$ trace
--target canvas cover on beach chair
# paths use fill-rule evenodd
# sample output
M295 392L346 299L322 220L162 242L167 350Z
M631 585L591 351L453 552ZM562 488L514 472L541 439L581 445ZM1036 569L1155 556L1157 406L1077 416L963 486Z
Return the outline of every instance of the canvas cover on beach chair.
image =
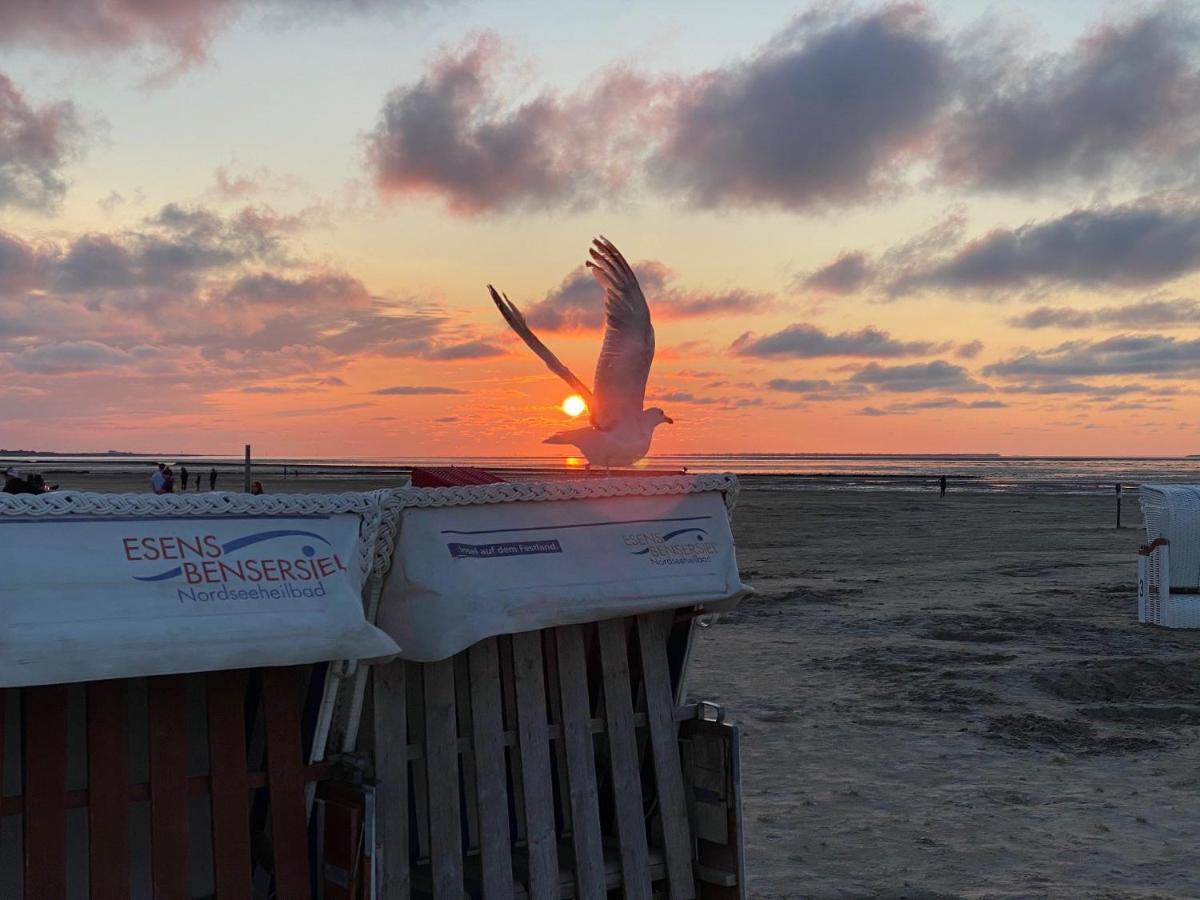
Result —
M194 496L117 495L58 492L39 496L0 495L0 686L10 687L387 656L399 648L364 618L362 594L375 558L376 535L383 512L382 496L371 494L252 496L216 493Z
M689 606L702 606L713 612L729 608L750 592L738 576L726 499L736 484L726 476L679 476L666 478L499 485L402 493L405 502L394 561L383 585L378 625L398 642L402 658L421 661L443 660L487 637Z
M1146 542L1140 549L1138 560L1138 585L1139 621L1171 628L1200 628L1200 485L1163 484L1140 486L1140 498L1145 522Z

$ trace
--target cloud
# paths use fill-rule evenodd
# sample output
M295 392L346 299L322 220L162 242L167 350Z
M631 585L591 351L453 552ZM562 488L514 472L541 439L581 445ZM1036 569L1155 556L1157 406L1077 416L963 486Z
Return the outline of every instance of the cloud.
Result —
M1200 303L1191 299L1171 299L1148 297L1136 303L1085 310L1068 307L1055 307L1043 306L1007 320L1012 326L1029 329L1040 329L1049 327L1081 329L1096 326L1109 326L1125 328L1178 327L1200 324Z
M105 213L110 215L119 207L126 202L125 198L120 192L113 190L109 194L97 201L97 206Z
M891 366L883 366L875 362L869 363L849 378L849 382L869 386L875 390L894 392L917 392L929 390L941 390L963 392L975 392L989 390L988 386L972 377L965 368L939 360L926 363Z
M812 14L799 17L752 57L694 76L645 76L623 66L602 70L572 94L544 92L520 103L506 97L493 77L507 53L495 34L479 35L457 51L443 53L420 79L390 91L367 141L367 167L384 196L438 196L457 214L589 206L637 181L701 207L759 206L798 209L864 200L890 188L901 176L906 163L931 134L937 116L951 96L954 69L945 40L936 34L932 20L913 5L899 5L856 17Z
M763 310L771 304L770 296L740 289L715 292L698 292L676 285L674 272L662 263L654 260L643 260L632 265L655 319L678 319L730 315L742 315ZM593 330L604 326L604 294L596 281L586 269L581 268L565 276L561 283L541 300L524 310L528 323L536 329L548 331Z
M186 207L170 204L144 221L141 229L112 233L89 232L74 237L65 247L51 244L32 245L13 234L0 231L0 287L10 291L40 290L61 295L89 294L94 304L102 297L123 292L128 300L136 293L160 300L168 293L191 289L202 279L233 268L262 263L289 264L284 248L288 234L301 227L296 217L280 216L267 208L247 207L226 218L202 207Z
M856 251L842 253L837 259L823 267L818 269L799 280L799 286L824 293L835 294L850 294L856 292L870 280L871 273L866 255L861 252Z
M31 3L20 0L0 0L0 21L4 22L0 42L13 46L42 46L55 51L109 52L139 46L151 46L165 51L172 60L173 67L182 68L202 61L215 34L231 18L239 4L228 0L163 0L151 4L126 0L47 0Z
M356 277L334 269L306 264L294 255L290 239L304 221L255 206L223 216L203 207L168 205L132 229L89 233L34 243L0 230L0 368L9 384L53 388L53 379L91 372L105 373L105 397L95 403L114 407L153 397L153 385L187 394L262 387L262 395L286 386L297 391L346 386L336 370L363 356L437 361L481 358L502 352L457 315L420 302L376 297Z
M946 257L927 261L897 275L890 288L894 296L930 287L987 291L1022 288L1030 285L1069 284L1090 287L1131 287L1165 282L1200 269L1200 207L1192 205L1164 206L1140 203L1123 206L1079 209L1054 219L1010 229L998 229Z
M506 103L492 75L505 61L506 51L496 35L482 33L456 52L444 53L418 82L394 89L386 98L377 124L367 138L367 161L378 187L385 196L434 195L443 197L453 213L470 214L493 211L588 205L610 188L619 187L629 176L626 160L645 140L655 107L662 101L648 80L621 70L610 70L572 96L545 93L521 104Z
M73 105L66 101L33 108L8 77L0 73L0 209L9 206L45 211L54 210L65 194L67 185L60 172L64 165L80 152L83 130ZM0 2L0 34L8 27L4 10L4 2Z
M214 172L214 193L223 198L243 199L257 193L261 188L261 176L265 174L265 170L261 170L253 175L233 173L231 167L222 165L216 168Z
M1165 378L1193 375L1200 371L1200 338L1183 340L1156 334L1123 335L1098 341L1071 341L1048 350L1027 352L985 367L982 374L1007 378L1062 379L1125 375L1146 375Z
M1178 394L1178 389L1159 385L1152 387L1141 383L1111 384L1091 384L1068 380L1043 381L1004 385L998 389L1005 393L1035 395L1070 395L1094 397L1103 399L1134 393L1164 396Z
M501 346L486 340L472 340L459 343L443 344L432 349L423 356L430 360L448 361L489 358L499 356L506 355L507 351Z
M372 394L381 395L421 396L428 395L462 395L470 392L464 390L441 386L426 386L398 385L371 391Z
M750 332L744 333L729 346L736 355L766 358L867 357L896 357L922 355L935 351L937 345L927 342L903 342L892 338L889 333L870 327L852 332L828 333L813 325L805 323L795 323L777 332L759 337Z
M809 393L827 390L832 387L832 383L824 379L786 379L781 378L768 381L766 386L773 390L795 393Z
M683 88L665 140L648 161L652 180L664 190L679 193L699 207L766 206L794 210L867 199L890 187L917 146L929 136L940 109L950 96L954 69L944 40L936 34L932 21L915 5L897 5L852 18L801 15L756 57L699 75Z
M102 54L146 48L161 54L154 79L158 82L204 61L215 37L247 9L265 10L305 24L320 16L373 13L377 8L386 11L424 6L428 0L358 0L348 3L333 4L314 0L99 0L0 0L0 44L15 47L41 47L59 54L63 51Z
M952 118L944 134L938 166L943 177L959 183L997 189L1026 188L1066 179L1091 182L1125 166L1150 167L1153 175L1173 168L1177 174L1194 164L1200 137L1200 71L1195 53L1200 32L1195 14L1180 5L1164 5L1140 16L1093 30L1066 53L1027 58L1005 54L975 58L976 77L967 79L960 110Z
M524 83L508 88L500 79L512 55L494 34L483 34L435 59L420 78L391 90L366 141L368 169L385 197L438 197L458 214L585 208L626 192L652 192L704 209L761 208L808 212L874 200L930 178L956 187L1025 191L1042 184L1133 175L1156 187L1190 178L1200 152L1200 104L1197 18L1184 5L1169 5L1093 30L1065 53L1033 55L1014 51L1015 42L976 40L969 33L945 34L920 3L899 3L864 12L831 3L794 19L755 51L702 73L646 73L628 65L600 69L573 91L530 91ZM847 284L865 283L864 260L850 258L833 271L814 273L811 288L848 293Z
M1009 405L1000 400L984 400L967 402L951 397L942 397L904 403L893 403L882 409L874 406L862 407L853 415L868 416L908 415L927 410L964 410L1005 408Z
M968 359L975 359L983 349L985 344L980 340L977 339L970 342L961 344L955 351L955 356L959 358Z
M13 294L30 289L39 284L44 275L45 260L41 251L17 236L0 230L0 295Z
M84 340L42 344L8 356L8 362L19 371L33 373L68 373L90 371L128 364L134 360L130 353L93 340Z

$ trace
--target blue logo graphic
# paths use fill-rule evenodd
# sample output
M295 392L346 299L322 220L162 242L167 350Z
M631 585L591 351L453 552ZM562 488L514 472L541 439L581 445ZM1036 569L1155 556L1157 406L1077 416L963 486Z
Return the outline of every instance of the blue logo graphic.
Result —
M694 541L701 542L707 540L708 536L706 530L698 527L690 527L669 532L663 535L661 541L662 544L670 543L677 538L688 539L683 537L684 535L695 534ZM644 547L643 549L630 552L634 555L644 555L650 553L652 547Z
M233 539L221 545L220 559L235 550L277 538L298 536L311 538L332 547L328 540L319 534L303 530L281 529L252 534ZM150 576L133 576L135 580L146 582L158 582L181 576L183 566L176 566L161 573ZM310 558L314 556L317 550L307 544L301 548L304 556Z

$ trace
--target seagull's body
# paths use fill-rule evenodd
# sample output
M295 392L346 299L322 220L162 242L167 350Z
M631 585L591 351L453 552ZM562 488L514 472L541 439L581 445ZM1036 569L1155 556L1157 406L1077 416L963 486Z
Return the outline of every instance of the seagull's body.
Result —
M605 335L595 374L595 391L589 390L532 332L518 308L489 285L490 294L507 323L549 367L583 397L591 413L591 426L555 433L543 443L573 445L581 451L590 464L607 467L631 465L647 454L656 425L673 422L659 407L643 409L646 385L656 345L648 306L631 267L613 245L602 237L594 241L587 265L605 292Z
M590 426L558 432L545 439L542 443L572 445L578 448L591 464L607 468L630 466L646 455L652 440L654 426L664 421L672 421L664 417L658 418L647 415L640 421L623 422L609 431ZM644 413L661 413L661 410L651 409Z

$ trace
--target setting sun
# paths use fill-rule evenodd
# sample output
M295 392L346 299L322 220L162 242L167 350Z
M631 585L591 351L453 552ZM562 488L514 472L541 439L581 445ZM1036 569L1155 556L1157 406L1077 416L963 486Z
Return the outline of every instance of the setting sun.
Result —
M566 398L561 405L561 409L568 415L572 417L577 417L587 410L587 404L581 396L575 394Z

